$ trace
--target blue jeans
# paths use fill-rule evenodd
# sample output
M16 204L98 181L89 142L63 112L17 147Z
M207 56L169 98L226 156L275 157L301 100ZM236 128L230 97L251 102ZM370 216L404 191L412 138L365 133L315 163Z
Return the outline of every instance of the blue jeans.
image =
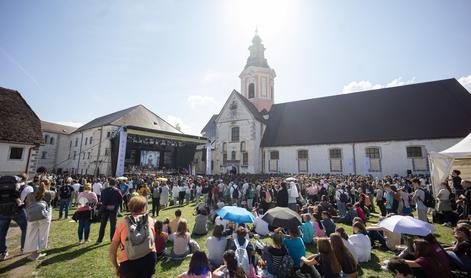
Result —
M336 202L337 207L339 211L339 216L343 217L344 215L345 217L346 211L346 203L342 202L338 200Z
M458 257L455 253L451 251L447 251L447 254L451 265L456 267L460 270L462 271L471 272L471 259L470 257L465 255L465 256Z
M62 218L63 212L64 209L65 211L65 218L69 217L68 216L68 212L70 204L70 199L60 199L59 217L60 218Z
M5 252L7 251L6 240L7 233L11 222L11 220L13 220L17 223L21 230L21 250L23 250L26 236L27 223L25 211L22 208L19 212L15 213L15 215L11 218L0 218L0 254Z
M78 237L80 242L83 238L86 240L90 239L89 238L91 222L90 219L79 219L78 232Z

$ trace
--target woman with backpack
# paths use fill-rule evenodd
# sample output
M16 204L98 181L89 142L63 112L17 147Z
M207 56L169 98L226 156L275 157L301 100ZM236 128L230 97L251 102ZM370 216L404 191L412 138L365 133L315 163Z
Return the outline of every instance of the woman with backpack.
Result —
M54 198L54 192L49 190L50 182L46 178L40 181L37 191L29 193L24 200L27 219L27 228L24 249L24 253L33 252L28 258L30 260L35 260L46 255L45 253L39 253L39 251L47 248L48 239L52 216L52 210L51 203Z
M146 212L146 199L142 196L136 196L131 198L128 204L128 209L131 214L122 219L118 224L111 243L109 253L111 262L115 269L116 274L120 277L151 277L155 271L156 259L155 236L154 221ZM116 254L119 248L119 255Z
M87 182L84 186L84 191L78 194L78 206L77 210L78 222L78 231L79 245L89 241L90 228L91 224L92 211L92 207L98 202L97 195L93 192L91 192L91 184Z
M265 271L269 273L264 276L281 278L290 277L293 269L293 261L289 255L287 250L283 245L283 239L281 235L276 233L272 236L273 246L265 246L262 252L262 258L264 262L265 266Z

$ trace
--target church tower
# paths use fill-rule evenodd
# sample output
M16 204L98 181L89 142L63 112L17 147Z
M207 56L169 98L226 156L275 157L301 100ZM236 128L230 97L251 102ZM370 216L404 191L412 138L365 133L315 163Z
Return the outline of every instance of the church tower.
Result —
M274 79L276 75L274 70L270 68L264 55L265 49L261 39L256 31L254 38L252 40L252 45L248 48L250 52L250 56L248 58L244 69L239 76L241 80L241 91L242 95L255 105L259 112L263 110L269 111L274 102Z

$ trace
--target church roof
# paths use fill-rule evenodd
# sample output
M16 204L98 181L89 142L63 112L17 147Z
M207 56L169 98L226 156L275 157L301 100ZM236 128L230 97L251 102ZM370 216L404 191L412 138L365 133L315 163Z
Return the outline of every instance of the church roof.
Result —
M266 121L258 110L253 103L248 100L248 99L238 92L234 90L242 100L242 101L246 106L249 110L249 111L254 117L256 119L261 122L265 122Z
M138 105L122 110L97 118L82 126L75 131L76 132L107 125L122 126L132 126L163 131L177 133L183 133L168 123L164 120L142 105Z
M261 142L262 147L304 145L367 142L399 140L453 138L465 137L471 130L471 94L455 79L442 80L388 88L304 100L273 105L270 111L267 127Z
M0 141L9 142L28 144L36 145L42 143L43 138L42 136L40 120L18 91L0 87Z
M216 134L216 119L218 116L218 114L214 114L210 119L208 122L201 131L200 133L203 134L204 132L205 137L214 137Z

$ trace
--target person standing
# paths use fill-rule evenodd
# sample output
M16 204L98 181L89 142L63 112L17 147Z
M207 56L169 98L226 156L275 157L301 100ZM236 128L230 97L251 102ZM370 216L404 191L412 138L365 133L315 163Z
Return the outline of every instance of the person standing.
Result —
M444 226L451 226L451 219L450 215L452 211L451 200L450 201L451 188L449 187L448 182L442 182L440 186L440 189L437 195L438 204L437 209L437 211L443 215L443 218Z
M77 202L78 195L81 187L81 184L76 180L74 180L72 186L74 190L73 197L72 196L73 201L73 205L75 206Z
M54 198L54 192L49 190L50 183L49 180L41 180L39 186L38 190L27 195L25 201L26 213L28 221L27 228L24 251L26 253L32 253L28 258L30 260L35 260L46 255L45 253L39 253L39 251L47 248L49 232L52 219L52 210L51 203Z
M103 186L99 179L95 179L95 180L92 187L93 191L93 193L95 193L99 202L101 199L101 192L103 188Z
M91 192L91 186L88 182L84 186L84 191L79 194L78 199L78 206L77 210L78 218L78 233L79 243L82 244L89 241L89 236L90 232L92 207L95 206L98 201L97 196L94 192Z
M418 219L423 221L428 222L427 215L427 208L425 204L424 205L425 197L425 193L424 189L420 187L420 180L418 179L414 179L413 178L412 183L414 189L414 193L412 197L416 204L416 208L418 216Z
M386 216L386 210L384 202L385 202L384 197L384 190L382 184L380 184L377 186L376 195L376 203L380 209L381 213L381 216L384 217Z
M169 192L170 190L166 182L165 181L163 186L161 186L160 201L160 208L165 208L167 206L169 198Z
M345 190L344 186L338 186L340 187L336 190L335 195L336 204L339 211L339 216L341 217L345 216L346 210L346 203L347 203L349 199L348 194Z
M0 183L4 189L9 183L9 190L3 190L1 199L2 209L0 212L0 262L6 259L8 255L6 243L6 238L11 221L12 219L17 223L21 230L21 253L23 251L26 235L27 224L26 215L23 207L21 198L22 192L27 191L27 187L31 188L32 193L32 187L26 184L27 177L25 173L20 177L21 181L18 185L17 182L17 178L12 176L4 176L0 178Z
M123 199L120 190L116 186L116 181L113 179L109 179L109 187L105 188L102 192L102 204L100 214L101 212L101 220L99 234L98 238L96 243L99 244L103 241L105 230L108 220L110 221L110 240L112 240L115 232L117 217L118 210Z
M62 185L59 189L59 195L60 201L59 199L60 204L59 211L59 220L61 220L63 215L63 212L65 212L65 219L68 219L68 212L70 205L72 196L74 192L74 188L71 186L72 178L68 177L66 181L66 184Z
M160 204L160 202L161 188L157 182L155 182L153 183L152 194L152 217L159 216Z

